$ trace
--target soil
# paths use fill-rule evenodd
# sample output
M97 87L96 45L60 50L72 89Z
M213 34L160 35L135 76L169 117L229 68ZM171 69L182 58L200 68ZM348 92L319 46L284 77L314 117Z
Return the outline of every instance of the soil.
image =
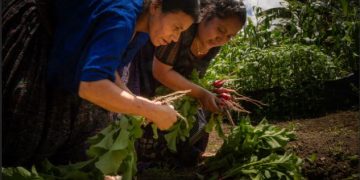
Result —
M303 171L304 175L310 179L342 179L349 178L360 179L359 172L360 143L359 130L359 112L355 111L346 111L328 115L324 117L313 119L302 119L289 122L278 123L279 126L288 127L294 126L298 140L289 143L288 148L293 150L301 157L305 160Z
M360 115L358 111L344 111L330 114L323 117L311 119L301 119L282 122L270 122L281 127L294 129L298 139L289 143L287 148L292 150L304 160L303 174L306 178L315 180L324 179L360 179L359 172L360 172L359 161L360 150L359 123ZM205 156L209 156L214 155L221 145L222 141L215 132L210 134L210 138L208 146L206 150ZM229 132L230 126L224 125L225 132Z
M286 148L293 151L305 161L302 169L304 177L310 180L345 179L360 179L360 166L359 162L360 152L360 115L359 111L342 111L340 112L332 113L319 118L307 119L299 119L283 122L270 122L281 127L289 128L294 130L297 136L297 140L290 142ZM200 179L196 173L196 168L180 169L174 170L166 169L160 169L139 175L137 179L169 179L173 180L178 179ZM217 136L216 132L211 132L209 142L206 151L203 156L206 157L214 155L224 142ZM226 134L230 132L230 125L224 125L223 128Z

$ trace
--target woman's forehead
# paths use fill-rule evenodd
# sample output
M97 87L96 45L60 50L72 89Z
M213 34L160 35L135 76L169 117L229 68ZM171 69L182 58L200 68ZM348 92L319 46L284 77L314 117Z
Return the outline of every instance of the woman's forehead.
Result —
M182 28L184 28L188 27L189 23L191 24L193 23L193 19L188 15L185 13L181 11L176 11L178 12L173 12L163 13L163 16L166 16L166 19L170 22L168 23L176 24L180 26L187 26Z

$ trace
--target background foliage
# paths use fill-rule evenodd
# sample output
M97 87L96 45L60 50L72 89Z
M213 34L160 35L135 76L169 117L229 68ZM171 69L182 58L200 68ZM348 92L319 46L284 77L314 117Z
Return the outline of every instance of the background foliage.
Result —
M257 19L257 25L249 19L243 31L228 44L222 48L221 52L213 62L207 73L206 78L210 81L217 79L231 79L229 85L268 104L270 106L254 114L261 117L266 115L270 119L284 119L315 115L326 111L324 104L328 103L326 82L342 78L351 73L359 73L359 35L360 23L359 2L350 0L335 1L331 0L303 1L287 0L284 7L265 10L255 8ZM353 91L358 98L358 89L355 83Z

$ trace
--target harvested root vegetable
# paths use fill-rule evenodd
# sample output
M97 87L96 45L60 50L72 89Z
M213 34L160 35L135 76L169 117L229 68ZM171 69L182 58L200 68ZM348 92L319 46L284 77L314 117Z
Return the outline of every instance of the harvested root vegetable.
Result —
M213 82L213 86L217 88L219 88L223 86L223 84L227 81L225 80L216 80Z

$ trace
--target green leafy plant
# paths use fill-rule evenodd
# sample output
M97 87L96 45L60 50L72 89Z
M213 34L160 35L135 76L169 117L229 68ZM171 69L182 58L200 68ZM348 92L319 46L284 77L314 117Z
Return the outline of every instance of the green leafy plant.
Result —
M191 81L209 90L213 89L214 92L217 93L220 100L219 105L223 107L223 111L218 113L212 113L210 119L205 128L206 132L211 132L214 128L218 133L220 137L225 138L221 125L223 124L224 117L227 117L233 125L235 125L232 119L231 115L229 111L233 111L249 113L236 101L243 100L259 105L259 107L262 103L251 99L236 93L236 91L231 89L224 88L222 87L227 80L219 80L209 84L206 80L199 78L199 74L195 71L193 71L191 77ZM199 102L193 98L186 95L174 104L175 109L180 113L181 117L184 117L185 121L180 121L176 122L174 126L169 129L167 134L165 134L165 138L169 149L176 152L176 145L180 140L185 141L189 137L190 131L196 121L197 112L200 106ZM169 93L170 89L163 87L159 87L156 91L158 95L161 95ZM152 129L156 131L153 133L157 135L156 128Z
M32 167L30 171L22 167L16 167L12 168L2 168L2 178L9 180L44 180L38 173L35 167Z
M57 179L72 180L82 180L95 179L102 180L105 175L114 175L121 174L123 179L131 179L136 173L136 166L137 158L134 145L136 140L142 136L143 130L141 129L141 125L144 121L143 117L130 116L126 115L122 115L119 119L112 123L96 135L88 139L90 146L87 152L89 159L88 161L80 162L73 164L57 166L53 165L47 160L43 162L39 169L39 174L33 166L31 172L22 167L11 168L11 167L3 169L2 175L8 179L40 179L53 180Z
M301 179L301 170L302 160L292 153L284 151L287 143L295 138L294 132L278 128L275 126L268 123L265 119L256 126L251 126L249 118L240 119L240 122L231 132L218 152L214 157L205 162L204 169L204 174L211 179Z
M170 128L168 133L166 134L165 135L165 139L168 145L168 148L173 151L176 152L176 145L179 140L185 141L189 136L190 135L190 131L192 128L196 120L196 116L198 108L198 102L194 99L190 97L185 97L178 101L175 105L175 109L187 120L185 121L178 121L175 125Z
M87 152L89 157L97 159L94 164L96 168L100 170L104 175L115 175L119 173L123 175L123 179L131 179L136 173L136 166L137 158L135 149L134 145L136 140L142 136L143 130L141 129L141 125L144 121L144 117L139 117L124 115L122 115L120 119L113 123L103 130L98 134L88 140L91 145Z
M244 29L226 45L222 47L221 52L212 63L205 76L208 82L218 79L232 79L231 87L245 94L256 91L267 92L262 97L255 97L270 106L261 110L253 110L253 115L260 119L265 116L270 119L285 119L316 115L325 111L324 106L324 85L325 81L338 79L348 75L349 73L358 71L359 63L359 51L360 45L358 36L360 28L360 20L359 2L351 0L347 1L324 0L308 1L285 0L284 6L266 10L256 7L255 12L257 21L255 25L249 18Z

